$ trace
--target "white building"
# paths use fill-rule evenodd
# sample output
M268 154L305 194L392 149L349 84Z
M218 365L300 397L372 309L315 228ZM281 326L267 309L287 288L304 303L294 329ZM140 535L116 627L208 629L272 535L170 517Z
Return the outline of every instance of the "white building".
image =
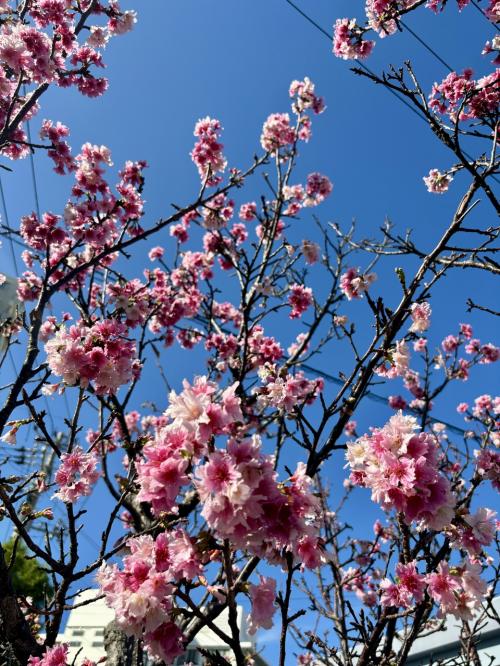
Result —
M78 652L77 664L85 658L96 661L105 655L104 642L104 630L107 625L114 620L114 611L108 607L102 598L94 602L81 606L70 611L67 623L64 632L59 634L57 643L68 643L69 648L68 655L70 664ZM77 604L94 599L100 594L99 590L91 589L80 593L73 602Z
M459 656L461 647L460 637L461 631L461 623L450 616L446 620L445 629L415 640L405 666L433 666L438 663L446 663L446 660ZM486 617L477 634L476 643L481 664L487 666L500 664L500 623L495 619ZM497 614L500 615L500 595L493 599L492 604ZM471 628L474 622L470 622Z
M69 664L78 653L76 663L80 663L85 657L95 662L105 655L104 642L104 629L114 618L114 611L107 607L103 598L76 608L71 611L64 631L58 637L58 643L67 643L69 647ZM179 666L191 662L197 666L203 664L203 659L197 647L223 654L228 661L232 661L232 653L228 648L214 632L205 627L198 634L195 639L188 647L186 654L176 660L175 666ZM242 607L238 605L238 623L240 630L243 652L254 653L256 649L255 640L248 635L246 617ZM99 590L91 589L79 594L75 599L75 605L96 598L99 594ZM227 612L223 612L214 622L224 633L230 633L228 625ZM255 660L255 666L267 666L265 661L257 656Z

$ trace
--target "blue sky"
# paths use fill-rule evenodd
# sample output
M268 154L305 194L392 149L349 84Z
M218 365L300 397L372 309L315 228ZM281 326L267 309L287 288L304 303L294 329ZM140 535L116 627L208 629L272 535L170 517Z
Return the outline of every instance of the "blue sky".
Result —
M421 179L433 167L445 169L454 161L422 122L383 89L353 74L346 63L333 57L330 43L282 0L219 0L213 3L202 0L151 0L121 3L139 12L135 31L110 43L105 56L110 89L100 100L89 100L70 90L52 90L43 98L42 110L32 128L34 134L42 117L61 121L70 127L74 152L85 141L109 146L116 169L127 159L146 159L149 164L145 194L147 204L146 225L172 211L170 203L186 204L198 193L198 175L188 155L193 145L193 127L198 118L209 115L220 119L225 129L223 140L230 166L245 167L259 148L261 125L269 113L288 110L287 88L291 80L310 76L329 109L313 123L313 140L303 149L296 180L313 171L324 172L334 183L334 192L326 204L316 211L324 222L337 222L345 227L356 218L360 235L373 235L388 216L402 232L411 227L423 249L430 247L447 223L463 190L464 179L458 176L445 197L429 195ZM457 70L471 65L478 76L491 71L490 60L479 55L484 43L494 32L472 5L460 15L452 2L444 15L437 16L423 9L404 19ZM491 279L480 273L455 273L440 284L433 300L433 346L465 318L466 295L492 307ZM425 88L448 73L407 31L378 42L369 64L374 71L410 58ZM28 160L14 165L14 173L1 173L11 225L35 207ZM71 182L52 173L47 157L37 153L35 160L41 208L61 213ZM466 385L456 385L436 409L436 416L461 425L454 408L458 400L493 390L493 372L480 366ZM298 3L328 31L337 17L364 15L361 0L303 0ZM178 385L184 375L200 373L196 356L171 351L164 358L173 386ZM89 513L83 555L89 557L100 525L93 512L105 497L98 492L88 503ZM393 271L397 261L380 268L377 290L395 298L399 290ZM367 402L359 419L362 429L370 424L380 425L390 412ZM493 319L479 313L471 318L481 339L494 341ZM322 358L322 366L332 372L339 369L340 359L334 349ZM363 502L364 517L358 528L368 531L377 510ZM342 461L327 462L327 472L334 478L343 479ZM3 271L14 273L6 243L0 253ZM484 225L494 217L485 203L474 217ZM164 386L152 379L146 390L160 401ZM365 323L364 307L354 303L349 315ZM272 659L276 645L268 635L265 653ZM137 251L145 266L149 244ZM135 274L129 266L128 277L140 277L140 261ZM153 242L169 245L167 233ZM261 189L259 179L249 188ZM65 414L54 413L59 423ZM305 217L299 224L313 224Z

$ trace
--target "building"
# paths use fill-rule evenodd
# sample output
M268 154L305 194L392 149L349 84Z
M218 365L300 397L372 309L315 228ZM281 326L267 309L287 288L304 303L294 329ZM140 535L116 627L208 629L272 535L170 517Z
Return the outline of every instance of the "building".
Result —
M182 666L185 664L191 663L196 666L201 666L204 662L201 654L197 648L201 647L206 650L219 653L232 663L233 656L231 651L227 645L212 631L205 626L197 635L193 643L189 645L186 654L176 659L175 666ZM246 618L242 607L238 606L237 610L238 614L238 623L240 630L241 642L242 648L244 653L254 653L256 649L255 639L248 634ZM227 634L231 634L228 622L228 614L226 610L214 622L218 628ZM254 659L255 666L267 666L266 662L258 655Z
M96 662L105 655L104 640L104 631L107 625L114 620L114 611L106 606L104 599L99 600L78 607L71 611L64 631L58 637L58 643L67 643L69 647L69 664L77 655L76 664L80 663L85 657ZM231 662L232 654L227 645L212 631L205 627L198 634L196 639L189 645L186 654L176 659L175 666L182 666L190 662L196 666L203 665L203 658L198 648L221 653ZM248 634L246 617L242 607L238 605L238 622L240 629L243 652L255 653L256 648L255 639ZM99 594L99 590L91 589L80 593L75 599L75 604L80 604L96 598ZM229 633L227 612L223 612L214 622L224 632ZM255 659L255 666L268 666L258 655Z
M460 639L461 627L461 622L452 617L448 615L444 629L417 639L414 643L405 666L433 666L439 663L446 663L450 660L459 656L461 647ZM500 624L497 620L486 617L477 636L476 644L481 663L485 666L492 666L500 663ZM500 595L493 599L492 604L497 614L500 614Z
M106 626L114 620L114 611L106 606L104 599L100 599L94 602L81 606L70 611L64 632L60 633L58 637L58 643L67 643L69 647L69 664L78 653L77 663L87 658L95 662L105 655L104 642L104 631ZM73 603L78 604L89 601L99 596L99 590L91 589L79 593Z

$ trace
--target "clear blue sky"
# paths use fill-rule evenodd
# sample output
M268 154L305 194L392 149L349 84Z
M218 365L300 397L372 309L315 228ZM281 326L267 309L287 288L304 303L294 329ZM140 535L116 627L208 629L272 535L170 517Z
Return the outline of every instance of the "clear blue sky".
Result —
M62 121L70 127L74 152L84 142L105 144L111 149L116 169L127 159L147 159L149 166L145 196L147 203L146 225L171 211L170 203L185 204L195 196L200 181L189 157L195 120L206 115L219 118L225 128L223 140L230 166L245 167L258 150L261 125L269 113L288 110L287 90L290 80L310 76L327 102L328 111L314 121L312 142L304 148L296 179L313 170L327 174L334 183L334 194L317 212L323 221L336 221L345 226L355 217L363 235L373 234L388 216L402 232L410 226L426 249L444 228L462 192L463 178L457 177L446 197L429 195L421 179L431 167L446 168L454 161L421 121L383 89L353 75L348 64L333 57L330 43L282 0L217 0L152 0L127 3L122 6L138 9L138 22L133 32L110 43L105 55L110 88L102 98L92 101L69 90L51 90L43 99L39 117ZM459 15L453 2L442 16L422 9L404 19L457 70L471 65L478 75L491 71L490 59L479 56L483 44L494 32L472 5ZM432 303L434 312L432 342L434 346L464 318L466 295L493 306L491 281L480 273L455 273L439 286ZM375 70L410 58L422 83L429 89L434 80L441 80L448 72L406 32L378 42L369 64ZM28 160L14 165L14 174L1 173L11 224L16 227L19 216L31 212L34 206ZM47 157L37 154L35 159L41 208L61 213L71 182L52 173ZM436 409L435 416L462 425L453 409L460 398L468 399L492 389L494 373L481 366L466 385L457 385ZM337 17L364 15L362 0L297 0L328 31ZM185 374L201 372L194 355L166 352L165 363L172 385L178 385ZM381 424L390 412L367 402L359 419L362 428ZM392 264L379 272L377 289L395 297L397 290ZM494 341L493 319L481 314L471 318L481 339ZM89 502L88 535L98 535L99 526L93 510L104 498L99 492ZM340 368L335 350L322 360L322 367L334 373ZM342 460L327 463L331 478L343 479ZM376 509L363 506L362 532L369 529ZM2 270L14 274L6 243L1 251ZM162 394L164 386L153 381L147 385L152 398ZM486 203L478 214L483 222L494 217ZM364 308L354 305L348 314L363 321ZM275 647L269 635L265 652L272 659ZM84 544L84 558L92 553L89 539ZM140 277L140 264L135 274L129 266L129 277ZM168 235L154 241L168 246ZM144 259L149 245L138 252ZM301 225L312 224L305 215Z

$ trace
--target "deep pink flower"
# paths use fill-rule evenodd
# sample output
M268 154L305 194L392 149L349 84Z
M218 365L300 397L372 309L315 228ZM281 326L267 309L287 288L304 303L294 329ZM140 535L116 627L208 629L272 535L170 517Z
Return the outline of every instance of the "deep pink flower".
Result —
M291 319L300 318L305 311L313 304L313 298L312 289L298 284L293 284L290 288L290 294L288 298L288 303L293 308L289 316Z

